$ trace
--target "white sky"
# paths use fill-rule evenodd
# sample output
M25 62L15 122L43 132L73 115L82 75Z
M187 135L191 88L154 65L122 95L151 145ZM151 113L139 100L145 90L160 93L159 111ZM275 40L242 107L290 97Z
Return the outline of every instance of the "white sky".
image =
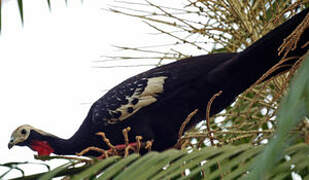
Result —
M3 24L0 39L0 117L1 121L0 130L0 164L15 161L22 162L26 161L37 162L32 156L36 153L25 147L15 147L9 151L7 145L12 131L21 124L29 124L63 138L69 138L77 129L84 119L92 103L104 94L106 90L114 86L123 80L151 67L133 68L122 68L104 69L94 68L94 66L107 65L95 61L104 59L101 55L124 55L123 52L116 51L110 45L120 45L132 47L159 44L164 44L168 42L174 42L169 39L159 38L146 34L153 31L139 20L125 16L118 15L101 10L101 8L107 8L107 4L113 4L113 0L84 0L83 4L78 0L70 0L67 8L64 0L52 0L52 13L48 9L46 0L24 0L25 27L21 26L16 0L4 0L2 15ZM30 169L30 166L21 166L27 175L47 170L44 166L39 166ZM175 7L183 2L178 0L151 0L160 3L165 2L169 6ZM53 167L65 163L58 161L52 161L47 163ZM7 178L15 177L21 174L15 170ZM0 175L8 169L0 167ZM191 49L184 49L191 52ZM108 65L116 65L112 63Z
M127 78L151 67L137 68L99 69L94 67L102 64L95 63L96 60L103 59L100 55L117 55L117 51L110 45L123 45L128 46L152 44L163 41L146 33L151 30L138 19L130 18L103 11L99 8L107 8L106 4L113 2L106 0L85 0L82 5L79 0L70 0L67 8L63 0L52 0L52 12L50 13L47 6L46 0L24 0L25 27L21 27L16 0L6 2L3 6L3 20L2 33L0 40L0 115L1 122L0 129L0 163L16 161L27 161L36 162L33 158L34 152L24 147L15 147L9 151L7 147L11 132L18 126L24 124L29 124L63 138L69 138L77 129L84 119L92 103L104 94L106 89L110 88ZM27 174L39 172L47 168L40 166L35 170L28 167L23 168ZM9 177L20 175L17 171L13 171ZM0 175L7 169L0 167ZM51 164L59 164L59 162L52 162ZM169 1L169 4L177 1Z

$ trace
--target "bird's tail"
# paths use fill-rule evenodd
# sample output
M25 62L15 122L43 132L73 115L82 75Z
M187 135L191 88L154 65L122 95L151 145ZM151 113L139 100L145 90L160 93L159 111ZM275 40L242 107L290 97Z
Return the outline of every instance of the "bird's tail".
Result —
M283 43L284 39L290 35L302 22L308 13L309 12L309 8L307 8L273 30L267 34L230 60L219 66L208 74L208 81L215 84L222 83L228 83L224 86L228 89L222 89L223 91L232 88L235 95L240 93L249 87L261 77L265 73L272 67L279 62L283 55L278 56L278 50L279 46ZM309 31L307 28L302 34L298 42L295 50L291 51L288 55L288 57L296 56L299 57L305 54L308 50L308 46L301 48L309 39ZM277 74L288 69L286 66L285 67L277 70L270 75L272 76ZM293 64L297 61L295 59L288 62L289 65Z

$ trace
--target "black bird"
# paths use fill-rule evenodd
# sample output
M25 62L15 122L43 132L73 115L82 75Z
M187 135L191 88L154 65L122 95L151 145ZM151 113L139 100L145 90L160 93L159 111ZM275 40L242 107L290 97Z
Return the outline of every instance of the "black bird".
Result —
M19 126L12 134L8 147L10 148L15 145L27 146L43 155L47 155L51 153L67 155L77 153L90 146L96 146L106 149L110 149L96 133L101 131L105 133L110 140L112 144L123 144L123 138L121 130L129 126L132 128L129 134L130 142L135 142L135 136L142 136L144 140L155 140L151 149L161 151L171 147L177 142L179 129L187 115L195 109L201 109L191 120L191 127L206 117L203 111L212 96L222 90L222 94L213 101L210 115L218 113L233 102L237 96L259 79L262 75L279 61L282 56L278 56L278 48L286 37L301 23L308 12L307 8L270 32L240 53L223 53L206 55L189 58L155 68L132 77L113 88L93 104L86 118L76 133L70 139L63 139L28 125ZM301 48L309 39L308 28L302 35L295 50L287 55L299 57L307 53L308 47ZM270 75L274 76L290 68L297 60L287 61L286 65ZM87 155L93 155L90 151Z

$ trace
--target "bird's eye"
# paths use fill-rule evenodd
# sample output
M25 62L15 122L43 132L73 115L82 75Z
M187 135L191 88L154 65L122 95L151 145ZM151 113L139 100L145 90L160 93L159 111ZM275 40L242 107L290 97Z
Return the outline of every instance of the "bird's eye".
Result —
M22 135L24 135L28 132L24 129L22 129L21 132Z

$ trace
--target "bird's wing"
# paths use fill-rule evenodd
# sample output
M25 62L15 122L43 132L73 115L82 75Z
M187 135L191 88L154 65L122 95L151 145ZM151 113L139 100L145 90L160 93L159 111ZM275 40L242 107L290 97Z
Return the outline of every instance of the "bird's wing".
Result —
M157 101L157 97L164 91L164 85L167 75L161 74L157 74L155 77L153 73L151 77L140 74L129 79L120 84L112 89L96 102L92 105L92 121L96 123L113 124L120 122L126 119L134 114L144 107L149 105Z
M186 60L182 60L166 65L161 66L150 70L132 77L126 80L113 88L97 101L93 105L90 110L88 117L94 124L103 123L106 125L111 124L115 124L123 121L130 117L142 109L158 101L165 101L173 97L182 101L184 97L186 100L191 99L185 97L190 96L186 91L186 86L190 86L197 77L198 79L201 75L206 76L208 71L228 60L236 54L234 53L222 53L220 54L204 55L190 58Z

